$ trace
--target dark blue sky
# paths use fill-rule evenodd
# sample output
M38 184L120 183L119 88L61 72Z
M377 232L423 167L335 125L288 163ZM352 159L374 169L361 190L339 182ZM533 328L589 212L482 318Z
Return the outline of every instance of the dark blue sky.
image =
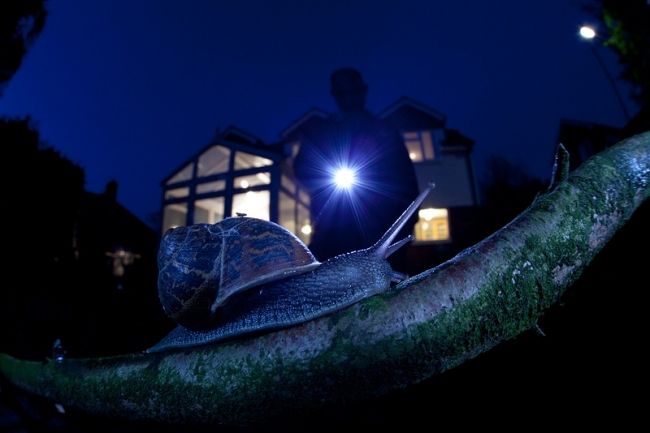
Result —
M561 117L621 126L625 121L612 89L587 46L577 37L577 27L590 19L573 0L528 1L381 1L324 0L312 1L113 0L109 1L50 0L47 25L0 101L0 115L32 115L46 141L86 169L87 189L100 192L110 178L120 181L119 201L143 219L160 208L160 181L212 138L216 129L233 123L268 141L276 141L282 129L312 106L335 110L328 88L329 73L340 66L358 67L369 86L369 108L376 112L406 94L448 115L448 125L475 139L478 175L488 154L504 155L539 176L546 176ZM607 49L601 49L613 75L619 73L615 58Z

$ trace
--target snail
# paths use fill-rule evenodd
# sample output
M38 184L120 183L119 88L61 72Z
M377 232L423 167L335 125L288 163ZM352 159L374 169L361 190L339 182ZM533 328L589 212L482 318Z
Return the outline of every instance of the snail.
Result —
M296 325L336 311L390 288L391 281L400 281L404 276L393 271L386 259L412 239L411 235L393 244L393 240L433 187L432 183L408 207L379 240L372 247L343 254L319 263L304 244L292 233L275 223L245 216L227 218L215 224L199 224L170 230L163 237L158 255L159 269L158 287L160 300L166 314L180 325L147 351L152 352L191 347L255 333Z

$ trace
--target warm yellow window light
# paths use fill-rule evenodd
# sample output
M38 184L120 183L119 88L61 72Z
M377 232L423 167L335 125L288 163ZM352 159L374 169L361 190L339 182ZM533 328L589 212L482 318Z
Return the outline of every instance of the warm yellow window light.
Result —
M450 236L448 210L444 208L426 208L418 210L418 221L415 226L415 237L417 241L440 241L449 240Z

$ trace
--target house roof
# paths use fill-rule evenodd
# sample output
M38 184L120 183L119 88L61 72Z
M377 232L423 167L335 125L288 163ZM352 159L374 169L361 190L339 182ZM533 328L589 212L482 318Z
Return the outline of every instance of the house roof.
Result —
M315 107L314 106L297 119L288 125L281 133L282 138L287 141L291 141L296 138L296 134L300 129L312 127L311 125L319 123L330 116L325 111Z
M252 134L234 125L230 125L221 131L217 131L214 138L222 138L229 141L238 143L247 144L253 144L251 145L259 144L264 145L263 140Z
M182 170L189 164L193 162L197 157L215 145L223 145L230 148L276 160L284 156L283 149L281 146L265 144L261 139L234 125L230 125L222 131L218 131L212 141L178 166L167 176L161 182L163 185L177 173Z
M474 140L464 135L455 129L445 129L445 136L441 143L448 151L454 148L463 149L471 148L475 144Z
M446 120L446 116L440 112L420 102L408 97L402 97L395 102L379 112L378 116L396 128L403 131L410 130L424 130L444 127Z
M420 102L408 97L402 97L395 102L379 112L378 116L397 129L402 131L411 130L422 130L439 128L444 127L446 120L446 116L438 111ZM281 137L286 141L291 141L299 138L297 135L299 130L309 129L331 116L320 108L313 107L287 126L281 133Z

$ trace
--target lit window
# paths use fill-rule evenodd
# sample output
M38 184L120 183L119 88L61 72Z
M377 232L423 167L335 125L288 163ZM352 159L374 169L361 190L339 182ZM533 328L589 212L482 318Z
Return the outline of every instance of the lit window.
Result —
M296 186L294 182L288 177L284 175L282 175L281 179L281 183L282 187L286 189L290 194L294 194Z
M299 189L299 196L300 202L308 206L310 205L310 197L308 193L303 189Z
M230 149L222 146L213 146L202 154L199 158L198 165L198 176L201 177L207 176L215 174L224 173L228 171L230 155Z
M292 197L285 193L281 191L279 195L280 202L279 205L279 224L283 226L287 229L293 233L296 233L296 216L295 212L296 208L296 200Z
M234 188L246 189L250 187L261 185L265 185L270 184L271 181L269 172L263 172L250 175L246 176L242 176L235 178L234 183Z
M300 148L300 142L295 142L291 144L291 157L294 158L296 157L299 152Z
M163 232L167 231L168 229L186 225L187 203L179 203L177 204L169 204L164 207L163 216Z
M298 204L298 216L297 225L299 229L297 235L305 244L309 244L310 240L311 240L312 228L310 220L310 213L307 207L302 205L303 204Z
M183 187L185 188L180 188L172 189L165 191L164 199L187 197L189 194L189 187Z
M273 161L272 160L248 153L240 152L235 153L235 165L234 170L261 167L272 165Z
M418 215L419 219L415 226L415 238L419 241L442 241L451 239L450 238L448 210L443 208L427 208L419 210Z
M219 181L209 182L200 184L196 186L196 193L199 194L214 192L220 191L225 189L225 181L221 180Z
M167 182L168 185L173 184L179 182L190 180L192 178L194 165L192 162L178 172L171 178Z
M239 213L251 217L267 220L269 220L270 195L268 190L266 191L250 191L243 193L233 195L232 212L232 216L235 216Z
M223 219L224 215L224 197L217 197L208 199L198 200L195 202L194 213L194 224L201 223L213 224Z
M430 131L419 131L417 132L407 132L403 133L404 140L410 159L414 162L420 162L424 160L430 160L434 159L434 151L432 135Z

